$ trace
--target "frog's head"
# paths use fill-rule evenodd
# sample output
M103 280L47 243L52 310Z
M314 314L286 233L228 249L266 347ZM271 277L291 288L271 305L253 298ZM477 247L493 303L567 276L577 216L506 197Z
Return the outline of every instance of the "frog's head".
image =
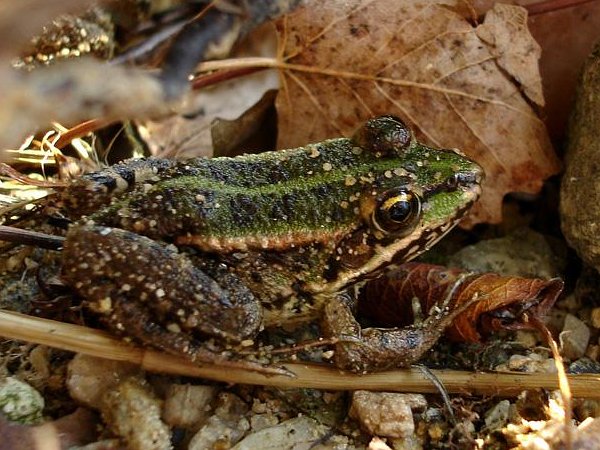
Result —
M380 173L372 173L371 180L361 192L359 209L360 225L339 242L328 264L327 283L322 288L329 292L337 291L359 280L372 277L389 265L409 261L430 248L454 227L467 213L480 194L483 171L480 166L457 151L430 148L417 142L408 127L399 119L388 115L370 120L354 135L353 140L360 148L374 152L382 159L389 160L392 166Z

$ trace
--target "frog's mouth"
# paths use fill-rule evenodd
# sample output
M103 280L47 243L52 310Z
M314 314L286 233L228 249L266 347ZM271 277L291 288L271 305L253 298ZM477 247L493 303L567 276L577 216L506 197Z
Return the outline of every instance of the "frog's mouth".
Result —
M409 234L397 239L389 238L380 242L364 230L357 230L358 236L351 236L347 242L368 242L368 246L363 245L363 252L358 259L354 250L354 257L350 259L337 258L336 262L330 263L331 276L329 282L325 283L310 285L309 289L315 293L333 294L342 290L350 285L376 277L385 269L392 265L408 262L431 248L460 222L480 196L482 191L480 183L482 174L475 174L466 178L465 184L452 190L447 189L440 193L439 189L430 193L424 192L423 215L416 226Z

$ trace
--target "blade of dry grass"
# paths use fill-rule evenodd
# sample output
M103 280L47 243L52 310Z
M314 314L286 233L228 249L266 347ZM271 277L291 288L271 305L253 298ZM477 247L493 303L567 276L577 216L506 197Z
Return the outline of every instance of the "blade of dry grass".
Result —
M104 332L80 326L38 318L12 312L0 310L0 335L7 338L27 341L113 360L128 361L139 365L148 371L211 379L223 382L288 387L301 387L334 390L355 390L359 389L427 393L437 393L437 388L426 379L417 367L363 375L344 373L330 366L294 363L286 364L285 368L294 373L295 377L276 375L270 376L242 369L216 366L197 366L183 359L155 351L132 346ZM431 370L450 393L469 393L477 395L491 395L506 396L515 395L524 390L537 388L558 389L558 380L555 374L539 373L534 374L520 373L479 373L449 370ZM600 398L600 375L583 374L569 376L573 397Z

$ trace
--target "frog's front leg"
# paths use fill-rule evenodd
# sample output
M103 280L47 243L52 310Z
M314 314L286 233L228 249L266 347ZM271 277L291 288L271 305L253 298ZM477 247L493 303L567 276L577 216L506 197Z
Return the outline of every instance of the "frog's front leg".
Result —
M328 301L324 309L323 328L326 335L340 339L335 347L334 362L339 369L362 373L409 366L421 358L425 352L432 348L453 320L469 306L468 301L465 306L451 311L441 310L436 313L432 314L419 324L401 328L370 328L362 329L353 314L353 299L350 293L342 293Z
M226 275L220 284L194 266L186 255L180 253L174 248L128 231L91 224L73 226L67 235L63 252L63 279L86 300L94 311L100 313L104 323L111 329L136 340L178 355L184 355L196 362L220 362L226 358L218 352L211 352L202 342L203 338L212 337L231 342L254 338L262 323L262 309L260 303L246 287L233 276Z

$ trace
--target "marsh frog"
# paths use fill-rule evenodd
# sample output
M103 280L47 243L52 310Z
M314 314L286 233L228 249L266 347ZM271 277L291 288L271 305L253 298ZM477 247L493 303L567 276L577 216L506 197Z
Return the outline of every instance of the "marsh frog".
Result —
M63 206L76 215L86 214L69 228L63 250L62 277L116 333L201 363L217 362L235 364L235 345L250 345L262 329L278 326L288 326L323 317L323 331L340 338L335 351L337 365L347 370L366 371L410 364L434 343L456 313L442 308L419 325L399 330L361 329L352 314L352 293L368 279L378 276L384 269L413 258L437 243L467 212L481 192L482 168L456 151L434 149L419 143L401 120L387 115L367 121L351 138L332 139L298 148L232 158L196 159L178 162L158 159L134 160L82 177L63 193Z

